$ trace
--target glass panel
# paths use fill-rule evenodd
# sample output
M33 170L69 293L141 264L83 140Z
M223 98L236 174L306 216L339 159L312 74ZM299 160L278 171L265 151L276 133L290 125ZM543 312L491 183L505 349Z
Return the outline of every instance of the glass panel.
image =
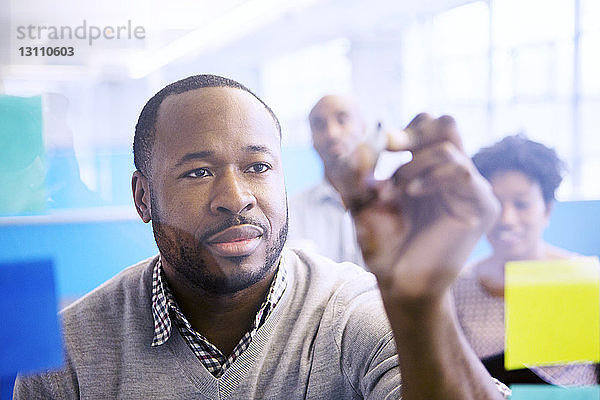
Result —
M453 105L445 108L444 113L448 114L454 117L457 123L458 128L462 138L464 147L467 154L472 154L479 150L480 147L489 143L490 137L488 130L488 126L487 109L484 103L479 105Z
M298 120L305 121L309 111L318 97L326 93L350 92L351 87L352 71L351 63L348 57L349 41L345 39L337 39L292 52L266 62L261 70L263 99L273 107L276 114L281 121L283 127L290 128L288 120L294 128L299 128ZM293 131L293 136L288 135L285 128L283 139L285 145L310 145L310 135L306 121L302 129Z
M449 10L434 17L433 26L434 50L434 54L441 57L445 56L463 54L486 51L488 47L489 27L489 9L486 3L481 1L477 1L466 5Z
M551 73L552 75L551 65L550 50L548 46L541 46L539 47L530 47L520 48L515 51L514 55L515 75L514 74L516 94L518 96L542 96L550 94Z
M595 157L600 158L600 135L598 131L600 126L600 100L596 101L583 101L580 106L581 151L581 157Z
M574 56L574 42L570 40L564 40L556 43L555 44L551 51L552 52L550 60L551 68L553 71L552 80L550 89L558 96L562 99L571 98L574 90L573 86Z
M512 51L500 50L494 52L492 59L493 64L492 69L492 98L497 101L507 101L515 95L515 87L514 82L515 70L514 59Z
M488 67L488 58L482 55L465 58L461 58L448 60L439 65L440 87L441 94L446 101L455 101L478 102L486 101L487 97Z
M549 146L555 147L560 156L566 160L570 157L572 149L572 114L569 102L538 103L528 103L506 104L496 107L493 117L492 127L493 135L497 139L520 132L526 134L530 139L542 142Z
M600 185L598 182L598 178L600 175L600 157L595 157L593 158L588 158L583 160L581 170L582 185L580 189L581 198L586 199L600 199Z
M405 34L403 36L403 47L401 51L402 67L402 84L404 88L398 94L400 98L400 102L403 106L398 111L401 120L407 122L418 113L428 109L433 105L431 99L434 85L432 82L435 78L434 72L432 71L433 65L431 54L431 25L429 20L421 20L407 26Z
M600 97L600 33L587 33L582 35L581 40L581 93L589 96Z
M596 32L600 31L600 1L596 0L580 0L580 12L581 30L597 31Z
M494 43L499 46L510 47L524 44L549 41L559 39L572 38L574 29L574 0L493 0L492 5L493 20L492 24Z

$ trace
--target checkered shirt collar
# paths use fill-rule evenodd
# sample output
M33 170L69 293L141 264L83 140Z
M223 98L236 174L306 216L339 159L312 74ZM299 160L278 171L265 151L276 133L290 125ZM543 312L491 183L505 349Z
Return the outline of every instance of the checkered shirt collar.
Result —
M216 377L221 375L249 345L257 330L262 326L281 298L287 285L286 276L286 270L283 262L281 261L266 298L256 315L252 327L242 338L229 357L225 357L220 351L198 332L194 331L186 317L182 313L165 279L160 256L158 261L154 267L152 279L152 311L154 322L154 334L152 346L159 346L166 342L171 335L173 321L178 328L183 337L195 354L209 371Z

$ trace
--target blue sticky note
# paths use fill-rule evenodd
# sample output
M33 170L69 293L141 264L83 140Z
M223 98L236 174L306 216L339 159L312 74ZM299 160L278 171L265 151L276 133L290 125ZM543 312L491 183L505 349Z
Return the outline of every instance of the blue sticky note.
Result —
M55 291L53 265L50 260L31 261L4 263L0 263L0 312L1 317L0 340L0 377L9 377L19 373L33 372L60 367L63 363L64 355L62 340L57 314L57 304Z
M511 387L512 393L511 400L596 400L600 399L600 386L586 386L566 387L546 385L522 384L520 385L512 385Z

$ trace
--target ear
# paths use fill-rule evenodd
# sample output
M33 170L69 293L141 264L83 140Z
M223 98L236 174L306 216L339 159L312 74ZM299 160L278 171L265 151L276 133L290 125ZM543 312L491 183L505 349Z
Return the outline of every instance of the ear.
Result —
M132 186L133 198L136 209L143 222L147 223L152 220L151 213L151 207L149 186L149 182L142 172L137 170L133 173L132 180Z

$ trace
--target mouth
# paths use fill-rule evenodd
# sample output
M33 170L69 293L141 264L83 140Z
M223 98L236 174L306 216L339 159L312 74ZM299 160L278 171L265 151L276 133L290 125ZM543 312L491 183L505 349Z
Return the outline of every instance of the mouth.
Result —
M206 245L217 254L223 257L235 257L246 256L252 253L259 245L263 237L264 233L263 229L257 226L249 224L243 224L227 228L209 237L206 241Z
M493 234L497 241L498 241L505 244L514 245L519 244L523 239L521 234L517 232L513 231L500 231Z
M343 143L339 142L332 142L328 147L328 152L329 150L330 154L338 156L343 154L347 151Z

